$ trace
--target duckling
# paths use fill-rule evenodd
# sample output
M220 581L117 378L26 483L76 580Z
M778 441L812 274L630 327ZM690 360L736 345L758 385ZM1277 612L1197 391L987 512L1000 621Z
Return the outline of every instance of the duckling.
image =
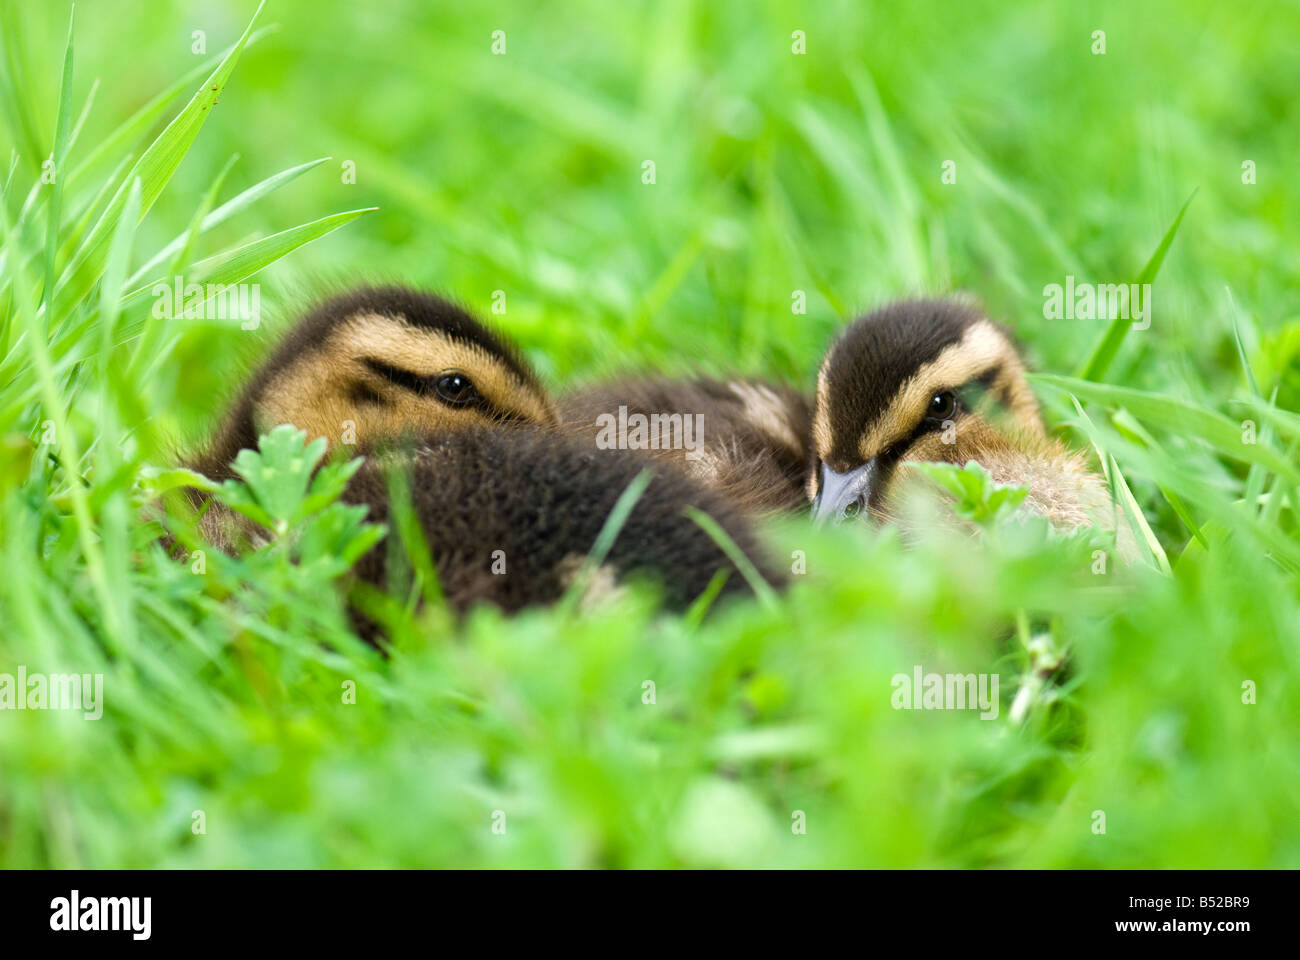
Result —
M864 512L888 520L902 466L910 462L980 463L995 482L1027 487L1025 508L1048 518L1056 527L1068 529L1100 521L1111 504L1103 480L1088 469L1086 457L1047 435L1036 399L1026 383L1024 363L1009 334L971 303L955 299L921 299L890 304L855 321L833 342L819 370L811 436L814 459L806 484L816 520L841 520Z
M605 382L561 396L557 408L564 427L604 448L621 436L627 446L648 444L657 458L682 469L750 513L791 512L808 508L804 487L809 466L812 407L809 397L789 386L756 378L698 379L635 378L622 382ZM646 426L644 439L636 436L637 418Z
M433 295L402 287L362 287L325 300L297 323L243 389L213 442L189 465L213 479L231 478L230 464L240 449L255 448L257 437L275 425L286 422L305 430L309 437L326 437L332 448L339 443L364 444L473 424L522 423L553 425L558 421L554 406L535 373L512 344L454 304Z
M573 581L619 496L643 469L657 464L634 451L601 451L556 429L557 415L538 378L516 348L461 309L437 297L402 288L363 288L325 301L298 323L249 381L211 446L191 461L193 468L217 480L232 477L231 460L275 424L287 423L328 440L331 446L370 455L348 485L343 499L368 506L371 519L381 523L389 517L388 470L409 468L412 501L449 605L459 613L484 600L509 611L557 600ZM673 471L660 469L641 494L605 559L597 583L617 584L642 575L660 581L666 606L680 610L702 595L719 569L728 571L721 594L745 592L747 582L724 550L684 511L692 506L711 516L771 585L782 577L766 564L746 518L718 494ZM227 551L258 538L245 522L217 505L203 515L199 531ZM374 585L386 586L387 549L381 543L358 562L355 574Z
M368 505L370 521L389 522L388 469L409 469L412 505L432 555L443 594L451 608L459 613L485 601L509 612L557 601L573 586L592 547L621 494L653 460L631 451L597 451L580 439L529 425L493 428L477 426L430 435L411 459L372 456L353 477L343 499ZM744 515L722 497L670 468L655 472L592 578L584 586L583 605L598 603L630 579L644 578L658 583L664 608L681 612L706 592L718 571L727 572L719 596L747 595L752 588L726 552L684 511L692 506L713 518L771 587L783 586L785 576L768 562ZM381 544L359 560L354 573L370 584L386 585L388 553Z

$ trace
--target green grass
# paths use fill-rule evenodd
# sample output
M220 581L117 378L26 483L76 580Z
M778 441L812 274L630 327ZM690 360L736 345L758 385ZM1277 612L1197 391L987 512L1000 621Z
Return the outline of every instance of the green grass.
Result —
M0 866L1300 866L1300 533L1296 521L1300 416L1300 246L1293 134L1300 126L1299 8L1177 1L1067 5L704 3L269 4L246 35L256 5L112 2L79 5L71 44L62 5L0 4L0 671L103 673L104 716L0 710ZM162 554L143 508L179 477L166 469L210 429L243 373L309 295L357 280L398 280L451 293L484 315L504 290L503 324L555 389L633 367L741 369L810 384L828 339L854 313L905 293L971 290L1024 341L1054 423L1106 471L1142 558L1097 572L1096 544L992 517L979 541L934 534L904 547L892 531L818 530L795 518L764 530L775 556L802 556L807 571L779 598L668 618L643 591L598 612L539 611L510 620L484 609L456 628L434 602L401 631L388 660L350 636L338 586L345 559L369 534L328 499L263 491L299 533L237 560L213 551L184 564ZM1042 287L1064 281L1121 282L1158 269L1151 329L1044 318ZM175 276L260 283L267 325L152 319L152 281ZM999 674L1000 715L893 710L891 678L913 670ZM422 583L405 596L367 598L377 610L412 610ZM492 30L506 31L507 54L491 55ZM806 31L807 55L792 55L792 30Z

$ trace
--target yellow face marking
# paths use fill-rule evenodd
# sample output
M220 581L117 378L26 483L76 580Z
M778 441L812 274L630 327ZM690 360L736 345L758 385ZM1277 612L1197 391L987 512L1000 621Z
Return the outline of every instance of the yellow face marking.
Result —
M925 410L936 393L960 387L996 365L1002 365L1002 373L993 388L1008 395L1011 415L1021 424L1041 431L1036 402L1024 381L1024 366L1008 341L990 322L983 320L969 326L960 342L948 346L933 360L920 366L900 387L881 417L871 425L859 440L858 451L864 463L892 445L910 436L925 415ZM819 384L819 412L821 408L821 384Z
M284 368L269 383L256 408L255 422L259 432L279 423L289 423L306 431L311 438L322 436L333 443L374 443L405 436L492 422L492 414L477 407L454 408L431 396L423 396L389 381L364 365L367 358L425 377L454 372L464 374L492 407L532 423L553 424L557 418L549 399L480 347L454 340L437 331L424 329L375 314L360 314L338 327L324 342Z
M818 374L815 408L812 427L814 447L820 457L825 457L832 448L833 432L830 423L830 391L828 381L828 370L830 362L829 351L822 364Z

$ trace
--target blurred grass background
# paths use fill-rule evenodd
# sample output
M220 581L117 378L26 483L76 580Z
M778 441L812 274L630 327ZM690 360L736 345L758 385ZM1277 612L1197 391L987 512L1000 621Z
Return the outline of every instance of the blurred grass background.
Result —
M1300 409L1300 221L1296 216L1300 9L1295 3L863 4L859 3L358 3L268 4L259 23L277 26L246 49L194 146L136 233L132 266L186 228L215 176L238 153L219 200L300 162L332 158L203 237L200 256L341 210L380 208L259 273L267 327L256 332L196 321L159 346L157 370L116 382L91 363L64 395L81 438L94 530L134 628L124 642L87 586L84 523L70 515L68 471L45 463L5 477L1 663L106 672L108 713L95 724L55 714L0 714L0 865L296 865L1295 866L1300 863L1295 492L1286 471L1249 470L1236 452L1167 420L1138 427L1113 396L1090 405L1088 421L1048 389L1058 423L1113 454L1175 572L1115 571L1099 584L1085 546L1012 531L981 545L935 538L903 551L892 535L773 525L774 551L807 553L810 573L775 612L736 607L699 626L654 617L648 598L574 624L542 612L510 623L484 612L452 643L444 627L406 638L393 662L319 645L346 630L331 583L213 557L206 581L158 556L129 521L142 500L135 472L202 438L269 337L321 290L360 280L395 280L445 292L488 315L494 290L507 294L503 324L555 388L634 368L744 370L810 384L829 337L854 314L902 294L970 290L1018 334L1038 370L1073 373L1101 332L1101 322L1043 319L1044 284L1134 279L1189 196L1197 191L1156 283L1152 328L1131 334L1106 380L1242 420L1230 402L1250 396L1233 328L1264 399ZM72 159L77 162L153 96L200 63L192 33L203 30L209 57L237 40L255 5L89 1L77 6L74 106L100 81ZM5 2L5 155L17 156L5 207L12 224L53 143L68 7ZM889 710L890 676L913 668L1000 671L1007 705L1030 657L1008 626L1026 609L1074 654L1068 682L1037 705L1025 725ZM48 413L15 372L1 430L36 442ZM91 411L132 398L120 428L133 441L118 474L99 461L107 434ZM65 202L73 211L163 127L160 121L96 166ZM1263 440L1294 465L1295 422L1282 419ZM341 679L358 682L357 705L339 704ZM807 291L807 315L790 311L793 291ZM806 812L807 835L791 834L793 810ZM1258 703L1242 705L1242 681L1257 683ZM655 707L640 702L645 679L660 690ZM507 834L492 833L492 811L507 811ZM16 316L10 275L2 303ZM179 111L197 80L161 116Z

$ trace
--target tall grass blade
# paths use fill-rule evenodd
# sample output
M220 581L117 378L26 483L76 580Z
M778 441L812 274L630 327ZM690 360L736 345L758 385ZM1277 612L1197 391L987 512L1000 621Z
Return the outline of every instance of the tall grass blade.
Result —
M1130 318L1121 315L1114 318L1093 348L1088 358L1078 371L1077 376L1084 380L1099 381L1103 379L1118 353L1132 325ZM1149 260L1137 277L1135 284L1141 285L1154 282L1165 257L1176 235L1185 214L1196 194L1195 189L1186 201Z

